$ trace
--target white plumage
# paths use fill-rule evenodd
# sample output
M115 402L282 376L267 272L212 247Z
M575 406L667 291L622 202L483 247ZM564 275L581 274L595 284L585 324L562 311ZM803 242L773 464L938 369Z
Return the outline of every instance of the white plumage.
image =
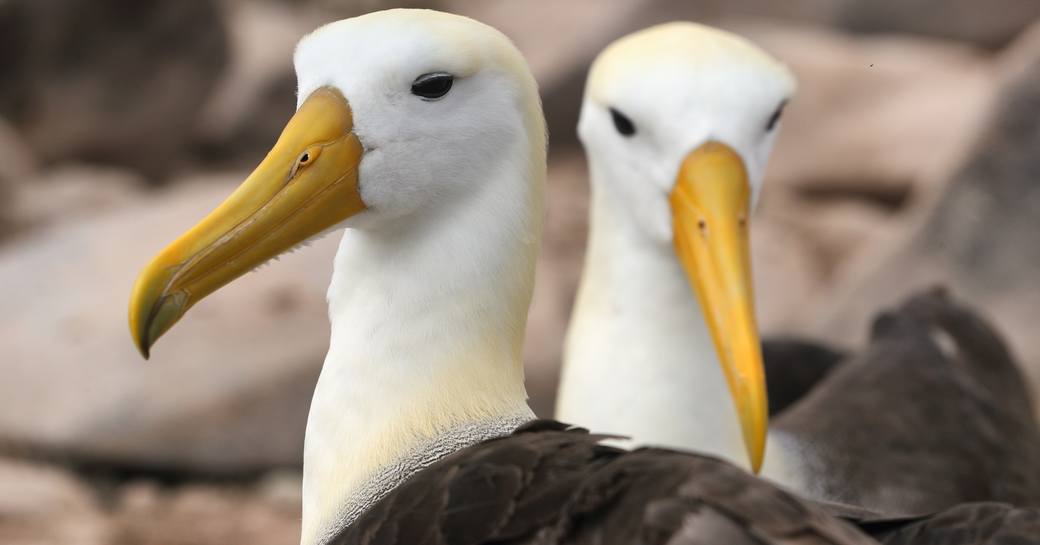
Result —
M764 170L777 131L769 122L795 90L795 80L782 64L739 36L693 23L669 23L641 31L616 41L597 58L589 74L578 130L587 153L591 176L590 233L583 276L567 340L556 417L633 438L631 444L653 444L715 454L745 467L749 466L739 423L702 308L673 249L674 228L668 198L685 155L709 141L723 142L738 153L747 171L752 203L760 192ZM763 471L786 482L797 479L782 452L785 438L770 438ZM631 122L636 132L628 137L616 129L611 108Z

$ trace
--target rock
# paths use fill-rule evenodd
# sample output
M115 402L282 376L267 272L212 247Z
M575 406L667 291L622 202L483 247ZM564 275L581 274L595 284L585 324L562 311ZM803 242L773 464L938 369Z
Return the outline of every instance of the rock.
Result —
M953 171L981 128L996 92L990 61L978 51L961 45L909 37L855 38L819 29L737 22L729 28L748 36L788 65L799 80L799 90L785 111L777 145L768 169L766 191L789 198L858 201L882 209L898 211Z
M820 257L805 235L805 229L796 222L775 214L762 212L755 214L752 220L751 244L756 312L760 329L763 335L785 334L797 331L804 316L795 310L816 305L819 294L818 286L824 283L826 272Z
M0 186L20 183L22 179L34 173L38 169L37 160L32 151L25 143L15 129L4 119L0 118Z
M0 284L5 285L5 318L0 320L0 344L6 348L0 368L0 438L63 453L74 459L119 466L210 473L241 473L300 464L304 426L313 387L327 347L329 333L325 297L337 237L332 236L240 280L203 301L154 348L152 360L145 363L135 351L126 329L126 306L133 279L147 260L221 201L245 175L241 174L185 182L183 187L149 197L108 215L49 227L15 240L0 251Z
M921 34L969 42L992 48L1002 47L1010 42L1034 21L1040 18L1040 4L1032 0L1001 0L982 2L970 0L853 0L840 3L835 15L835 23L844 28L857 31L892 34L898 33Z
M300 509L302 502L302 472L295 470L275 470L264 476L258 484L256 492L265 502L273 506L279 506L289 512Z
M898 244L863 255L853 266L861 273L844 284L816 327L830 338L856 338L862 333L869 315L913 290L935 283L947 284L960 298L990 314L1024 365L1034 393L1040 394L1040 341L1032 325L1040 321L1040 292L1037 288L1037 273L1040 269L1040 248L1037 244L1040 220L1035 210L1040 209L1040 160L1035 151L1040 148L1040 25L1014 46L1002 64L1002 92L985 131L967 160L925 216Z
M819 269L821 285L832 285L846 277L848 264L860 253L870 249L888 236L902 232L907 222L899 217L860 203L852 202L797 207L797 219L793 219L792 210L786 211L788 220L798 226L799 234L809 246Z
M13 231L17 222L14 217L16 209L14 205L15 194L20 187L24 186L26 178L30 177L37 170L36 159L31 150L25 145L20 136L6 121L0 118L0 240Z
M328 21L319 10L296 4L264 2L229 2L226 8L231 61L199 116L198 132L201 158L211 165L251 168L264 157L296 109L296 81L292 63L294 47L301 37Z
M16 187L11 196L9 217L15 228L21 231L59 223L68 223L115 210L139 199L145 184L142 177L130 170L107 167L95 167L83 165L67 165L48 170L26 179Z
M10 120L23 134L42 162L91 161L131 167L153 177L163 177L183 159L195 126L197 114L225 65L227 50L223 18L215 0L185 2L105 0L16 0L0 3L0 62L4 75L4 84L0 89L0 115Z
M80 545L100 545L110 543L109 527L91 492L70 474L60 469L30 462L5 459L0 459L0 519L0 541L6 545L55 545L73 543Z
M114 542L138 545L211 545L238 543L282 545L298 541L300 532L300 505L286 507L271 503L249 490L196 484L180 487L167 491L160 490L150 483L133 483L125 487L117 503L113 517Z

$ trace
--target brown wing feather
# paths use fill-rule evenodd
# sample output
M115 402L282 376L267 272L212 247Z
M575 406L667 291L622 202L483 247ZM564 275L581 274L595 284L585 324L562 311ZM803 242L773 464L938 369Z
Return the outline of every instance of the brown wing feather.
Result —
M1040 510L1033 508L1017 508L1007 504L989 502L961 504L929 517L901 524L896 528L874 534L886 545L1034 545L1040 542Z
M598 444L602 437L549 421L539 421L501 439L489 441L455 453L413 476L365 513L331 543L338 544L390 545L563 544L614 544L679 545L712 544L865 544L876 543L849 525L718 459L657 449L642 449L630 452Z
M1000 501L1033 506L1040 505L1040 474L1035 465L1040 456L1040 432L1032 418L1031 405L1020 373L1000 337L975 313L953 301L942 292L932 291L911 298L899 308L877 319L869 348L838 365L813 391L778 418L774 426L812 445L819 458L810 462L816 485L837 501L892 513L928 513L970 501ZM942 347L936 339L944 339L950 346Z

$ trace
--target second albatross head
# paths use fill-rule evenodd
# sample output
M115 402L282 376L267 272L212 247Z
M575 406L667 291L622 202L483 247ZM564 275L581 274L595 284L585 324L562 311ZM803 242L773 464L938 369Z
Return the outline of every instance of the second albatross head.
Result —
M613 43L597 59L590 70L579 126L593 178L593 254L597 237L624 240L605 244L615 248L640 246L639 253L606 257L615 260L678 260L696 297L736 406L751 467L757 470L763 457L767 415L763 369L754 312L748 240L749 216L761 185L764 168L776 134L781 111L795 89L794 79L783 65L739 36L693 23L669 23L632 34ZM605 298L584 293L577 312L583 312L586 301L602 316L588 320L603 323L603 313L638 313L620 299L610 306L589 300ZM585 271L585 281L622 288L626 275L640 275L638 263L626 270L597 277L596 271ZM636 351L648 360L661 357L660 350L644 347ZM582 343L571 338L568 355L581 357L574 345ZM591 359L616 357L610 354L585 351ZM654 361L629 361L625 365L648 366L660 363ZM598 331L614 329L623 336L629 327L598 327ZM603 263L594 254L586 269ZM684 302L663 300L661 304L683 306ZM695 419L697 415L685 414L674 418ZM652 322L657 316L642 316Z

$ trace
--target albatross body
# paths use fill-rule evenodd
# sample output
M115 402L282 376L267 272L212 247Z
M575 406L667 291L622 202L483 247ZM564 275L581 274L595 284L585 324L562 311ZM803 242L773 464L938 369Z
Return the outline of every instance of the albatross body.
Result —
M718 455L814 499L849 503L889 513L928 512L962 501L995 500L1040 504L1040 473L1028 470L1040 454L1040 442L1017 371L998 339L971 313L948 301L909 303L898 328L876 330L873 347L831 373L767 431L762 359L754 315L748 236L749 215L759 191L783 106L794 93L795 80L779 62L739 36L692 23L669 23L632 34L612 44L596 60L589 75L578 129L589 159L592 191L587 258L567 340L556 417L632 438L626 444L663 446ZM979 375L999 374L1006 389L988 389L976 380ZM993 437L994 428L1009 434L1002 442ZM972 353L965 346L987 347Z
M517 49L497 31L466 18L422 10L390 10L331 24L302 39L294 56L299 83L299 108L266 158L230 198L151 261L138 277L130 301L130 329L143 355L197 301L269 259L331 229L344 228L328 294L332 336L308 420L304 458L302 545L353 544L614 543L865 544L874 542L855 528L720 460L664 450L629 452L602 445L600 438L555 422L535 422L525 400L520 350L539 240L545 165L545 131L536 86Z

